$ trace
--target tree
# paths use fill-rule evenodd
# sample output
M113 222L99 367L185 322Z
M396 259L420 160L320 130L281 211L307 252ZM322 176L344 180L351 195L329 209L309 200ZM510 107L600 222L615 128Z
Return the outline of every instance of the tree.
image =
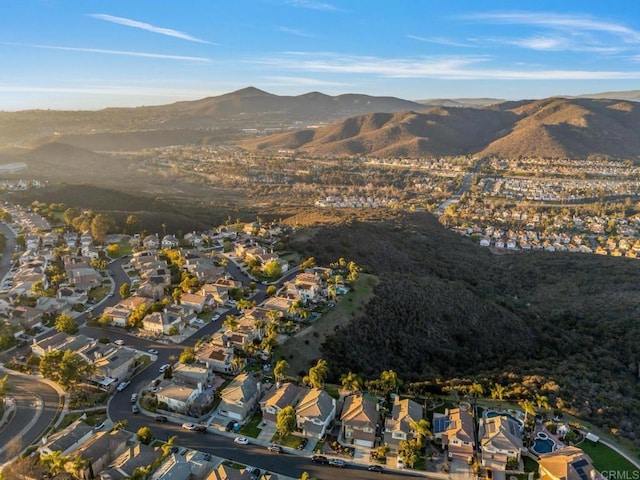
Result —
M424 441L426 437L431 437L432 433L430 429L430 424L428 420L424 419L421 419L416 422L414 421L410 422L410 427L415 433L416 441L420 447L424 447L425 445Z
M90 463L89 461L83 458L80 454L76 453L69 460L65 466L65 470L70 473L76 478L80 479L84 478L83 473L84 471Z
M491 389L491 398L494 399L501 401L503 400L506 390L506 389L503 385L499 384L496 383Z
M79 329L78 325L75 321L73 317L65 312L63 312L56 318L55 323L55 329L59 332L64 332L71 335L78 333Z
M276 420L276 426L279 433L281 437L285 437L291 433L295 429L296 423L296 415L295 411L293 407L289 405L284 408L278 412Z
M70 460L70 457L63 455L63 452L59 450L55 450L48 454L40 456L40 464L44 466L51 474L55 476L64 471L65 464Z
M381 389L384 395L386 395L397 390L399 387L401 382L399 380L396 373L392 369L387 371L383 371L380 376L380 383Z
M120 286L119 291L120 295L122 299L126 299L130 297L131 293L131 288L129 283L124 283Z
M109 216L105 214L99 214L92 218L91 225L91 231L93 238L102 243L106 241L107 233L115 231L116 227L114 220Z
M239 323L236 316L234 315L227 315L225 319L222 323L222 326L231 331L233 331L237 328Z
M276 381L283 381L286 376L288 371L289 365L287 361L283 359L278 361L275 366L273 372L276 379Z
M150 428L146 426L145 426L138 428L136 435L137 435L137 439L142 443L146 445L150 444L153 438L152 432Z
M525 415L524 423L527 424L528 419L528 415L535 415L536 411L535 409L535 405L533 401L526 399L527 400L522 400L518 402L518 405L524 409Z
M311 477L309 473L305 471L301 474L301 475L299 480L316 480L315 477Z
M548 399L548 397L537 393L535 395L535 403L538 410L546 410L550 409L550 405Z
M348 374L342 374L341 381L343 389L353 393L353 392L357 392L361 390L363 385L362 378L356 374L350 371Z
M56 350L46 353L40 360L39 369L42 376L58 383L63 387L67 388L75 384L93 372L93 365L87 362L71 350L62 351Z
M416 439L411 439L413 440L407 441L403 440L399 442L399 455L403 460L404 464L411 468L413 468L418 459L419 459L422 448L418 443Z
M273 334L269 335L266 335L262 340L260 345L261 347L265 352L265 353L270 354L273 350L278 344L277 335Z
M179 357L179 361L186 364L192 364L196 362L196 356L194 348L190 347L186 347L181 353Z
M133 234L139 232L141 223L138 217L134 215L128 215L125 221L125 227L126 233Z
M280 278L282 275L282 266L277 260L272 260L265 265L262 270L264 275L268 278L274 280Z
M314 257L310 257L300 263L299 268L300 270L304 271L304 270L312 268L316 266L315 258Z
M8 375L4 375L6 376L0 378L0 398L3 402L7 395L11 390L12 386L9 380L9 379Z
M46 292L44 286L44 282L41 280L33 283L31 287L31 291L34 295L39 296L44 296Z
M270 297L271 296L275 295L277 291L277 287L273 285L269 285L266 290L266 295Z
M308 375L303 378L303 382L308 384L315 388L322 388L325 380L328 374L328 366L327 362L323 359L319 359L315 365L309 369Z

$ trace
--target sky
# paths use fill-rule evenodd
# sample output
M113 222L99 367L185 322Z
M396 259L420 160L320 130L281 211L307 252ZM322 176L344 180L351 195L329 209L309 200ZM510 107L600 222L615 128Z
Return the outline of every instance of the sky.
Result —
M409 100L487 97L512 100L640 89L640 1L552 0L519 1L463 0L0 0L0 110L49 109L81 110L163 104L220 95L251 86L278 95L296 95L317 91L330 95L350 93L397 97Z

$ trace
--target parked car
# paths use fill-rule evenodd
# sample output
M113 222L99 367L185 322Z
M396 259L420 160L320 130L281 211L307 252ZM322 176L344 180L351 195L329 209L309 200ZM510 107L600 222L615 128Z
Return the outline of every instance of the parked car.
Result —
M397 457L397 467L398 469L402 469L404 468L404 464L402 459L401 457Z
M282 453L284 452L283 448L279 445L273 444L268 447L269 452L270 451L276 453Z
M157 393L160 389L160 388L156 386L157 387L150 387L149 386L148 391L152 393Z
M161 372L159 373L163 373L167 370L166 369L170 367L170 365L169 364L165 364L161 366L159 370Z
M240 444L243 445L247 445L249 442L247 438L245 437L237 437L234 439L234 443Z
M116 390L119 392L123 391L130 383L129 381L123 381L117 386Z
M137 393L133 393L130 400L132 404L135 404L137 401L138 394Z
M148 352L149 353L153 355L158 355L158 350L154 349L149 349Z
M236 422L232 420L233 421L229 421L226 426L225 429L226 432L230 432L235 429L236 423Z
M168 418L166 416L160 415L155 417L155 421L162 423L166 423L168 422Z
M137 414L141 411L140 410L137 404L133 404L131 407L131 411L133 414Z
M334 466L339 468L343 468L346 466L346 462L344 460L340 459L332 459L329 461L329 465Z
M328 464L329 462L328 458L324 456L320 455L315 455L311 457L311 460L316 463L324 464Z
M105 426L105 422L102 422L98 424L93 427L95 431L96 430L100 430Z
M303 450L306 446L308 444L308 440L307 438L303 438L300 443L297 447L298 450Z
M380 473L383 473L383 469L382 466L378 465L371 465L366 469L369 471Z
M195 430L196 426L195 424L191 423L183 423L181 428L191 431Z
M124 341L120 339L118 339L113 342L115 345L122 346L124 345Z
M213 316L212 319L214 321L219 319L221 317L219 316L221 315L217 314Z
M203 434L207 433L207 429L206 425L196 425L195 429L194 430L198 432Z

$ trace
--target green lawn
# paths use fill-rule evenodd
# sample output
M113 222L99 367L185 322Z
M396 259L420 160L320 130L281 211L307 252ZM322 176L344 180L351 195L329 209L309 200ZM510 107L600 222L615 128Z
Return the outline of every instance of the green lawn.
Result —
M240 429L239 433L247 437L257 438L261 431L261 430L258 426L262 420L262 416L259 410L252 417L249 422Z
M303 439L298 436L290 434L283 438L277 433L272 437L272 442L279 444L283 446L295 449L300 445Z
M581 449L590 456L597 470L601 472L610 472L615 471L618 478L636 478L631 475L638 475L638 469L630 462L615 451L602 443L594 443L587 439L575 446ZM628 472L626 477L620 472Z

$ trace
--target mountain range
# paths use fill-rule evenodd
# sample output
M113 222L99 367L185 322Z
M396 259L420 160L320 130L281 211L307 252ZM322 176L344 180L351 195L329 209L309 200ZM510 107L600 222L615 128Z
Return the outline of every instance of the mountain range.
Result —
M465 155L489 155L506 158L522 156L585 158L591 155L604 155L616 158L636 159L640 154L640 104L635 102L604 99L570 98L547 98L549 99L501 103L478 108L436 107L391 113L376 113L357 116L320 128L300 130L241 142L242 147L255 151L294 150L314 155L358 155L384 157L407 157Z
M24 148L40 148L50 143L62 143L92 152L132 152L144 149L183 144L233 144L249 150L268 152L285 148L317 155L425 156L472 155L563 157L582 158L592 155L605 155L615 158L636 159L640 152L639 103L626 99L640 99L640 91L613 92L575 97L556 97L539 100L504 101L496 98L409 101L398 98L350 94L331 96L316 92L295 96L279 96L251 87L227 94L165 105L130 108L112 108L96 111L42 111L0 112L0 153L10 154L11 161L22 161L29 154ZM279 132L265 137L265 132Z

